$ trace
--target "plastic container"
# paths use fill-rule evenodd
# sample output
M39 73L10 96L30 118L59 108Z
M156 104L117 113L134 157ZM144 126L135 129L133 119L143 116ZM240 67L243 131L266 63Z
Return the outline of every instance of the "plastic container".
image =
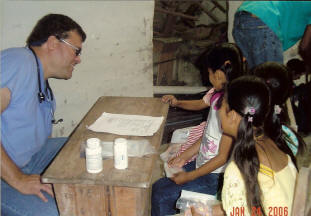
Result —
M86 166L87 172L92 173L97 173L101 172L103 168L102 159L102 149L100 141L98 138L89 138L87 141L86 150L85 148L86 158Z
M114 142L114 167L117 169L126 169L128 166L128 159L127 144L127 140L124 138L116 138Z

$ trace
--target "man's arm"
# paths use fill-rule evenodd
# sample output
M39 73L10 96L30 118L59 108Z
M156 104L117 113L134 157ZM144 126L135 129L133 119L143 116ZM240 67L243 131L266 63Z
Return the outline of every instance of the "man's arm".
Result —
M11 160L2 146L2 143L0 143L1 155L1 178L14 188L23 194L32 194L36 195L40 198L45 202L47 202L48 201L46 197L42 194L41 190L45 191L51 195L53 197L53 193L52 188L50 184L42 184L40 180L40 175L27 175L21 172L21 171L12 160Z
M24 194L32 194L36 195L44 201L46 202L48 201L44 195L42 194L41 190L45 191L53 196L52 186L48 184L42 184L40 181L40 175L26 175L23 173L21 171L11 159L8 155L5 150L2 146L2 142L0 140L1 162L1 178L14 188L20 192ZM0 88L1 106L1 114L8 106L10 102L11 94L8 88Z
M307 66L311 67L311 24L308 25L307 25L303 36L300 42L299 47L299 53L300 55L303 59Z
M0 90L1 106L1 113L6 109L10 102L11 94L10 90L7 88L1 88Z

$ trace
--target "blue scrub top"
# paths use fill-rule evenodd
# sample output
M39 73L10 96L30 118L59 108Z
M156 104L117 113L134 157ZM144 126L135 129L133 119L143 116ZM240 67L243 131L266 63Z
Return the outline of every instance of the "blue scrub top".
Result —
M39 89L38 84L38 77L36 60L32 52L27 48L11 48L1 51L1 88L7 87L11 92L11 98L10 103L1 115L1 139L2 145L11 159L14 161L17 166L22 167L26 165L34 154L38 152L45 143L47 139L51 134L52 130L52 124L51 122L55 108L55 101L50 101L51 95L45 91L45 81L44 79L42 65L39 58L38 59L39 63L41 88L47 99L41 103L39 103L38 96Z

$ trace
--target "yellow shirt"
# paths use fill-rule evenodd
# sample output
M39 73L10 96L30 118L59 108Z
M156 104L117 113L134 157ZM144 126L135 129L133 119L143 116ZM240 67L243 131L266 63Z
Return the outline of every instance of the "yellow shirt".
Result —
M283 215L291 216L291 211L294 194L295 184L297 174L297 170L288 155L288 165L281 170L276 172L265 166L260 163L260 170L258 174L258 180L262 193L262 197L263 207L266 215ZM240 216L243 210L245 216L253 214L249 212L247 206L245 184L239 169L234 161L231 161L226 168L224 176L224 183L222 191L222 204L227 215ZM255 211L255 208L251 207L251 211Z

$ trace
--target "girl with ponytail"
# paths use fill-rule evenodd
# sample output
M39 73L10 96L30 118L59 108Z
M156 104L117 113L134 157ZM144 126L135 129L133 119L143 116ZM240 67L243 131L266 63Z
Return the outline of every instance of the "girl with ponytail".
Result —
M292 84L290 72L287 67L279 63L275 62L266 62L255 67L252 71L253 74L264 79L270 90L271 94L271 110L267 119L265 125L266 134L278 144L280 149L281 149L291 156L293 161L296 161L295 157L297 153L302 154L307 146L299 134L296 133L294 129L289 126L289 116L285 104L290 94Z
M224 178L224 184L222 192L222 206L227 215L234 214L235 209L243 209L246 215L269 215L270 210L276 208L282 208L282 212L287 212L287 215L291 215L291 209L293 198L297 170L288 152L279 147L284 141L282 136L275 140L269 137L266 132L266 123L268 118L270 118L269 112L271 108L269 88L262 79L254 76L245 76L235 80L229 84L219 112L220 117L224 134L234 137L234 144L231 160L225 171Z

